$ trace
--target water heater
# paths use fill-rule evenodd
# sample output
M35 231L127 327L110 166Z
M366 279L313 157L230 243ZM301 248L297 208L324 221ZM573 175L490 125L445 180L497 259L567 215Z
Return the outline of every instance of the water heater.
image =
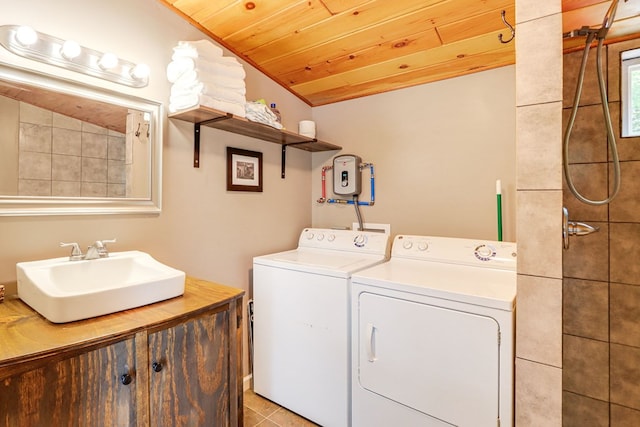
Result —
M361 170L360 172L361 158L358 156L345 154L337 156L333 159L333 191L336 195L349 196L359 195L361 191Z

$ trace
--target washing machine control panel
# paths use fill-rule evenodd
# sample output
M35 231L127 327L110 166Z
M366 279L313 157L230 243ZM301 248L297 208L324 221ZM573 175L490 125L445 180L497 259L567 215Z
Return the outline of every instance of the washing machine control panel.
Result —
M299 241L299 247L308 247L324 249L352 251L386 255L389 245L390 238L388 234L373 232L366 232L351 230L341 230L327 229L307 228L302 231Z
M480 243L474 250L474 254L476 258L482 261L486 261L490 260L495 257L497 253L495 248L492 244Z
M435 261L456 264L484 266L515 271L516 267L517 248L515 243L509 242L486 241L469 239L405 235L399 235L394 238L392 249L392 258L399 258L422 259L426 261Z

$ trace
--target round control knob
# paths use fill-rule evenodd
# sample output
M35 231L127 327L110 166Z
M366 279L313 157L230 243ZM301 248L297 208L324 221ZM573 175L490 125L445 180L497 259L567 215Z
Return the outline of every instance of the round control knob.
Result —
M329 234L327 238L329 242L333 242L334 241L336 236L333 234Z
M317 239L318 241L322 241L324 238L325 237L323 233L321 233L317 235Z
M403 242L402 247L407 250L412 248L413 244L411 241L406 240L406 241Z
M362 234L358 235L354 238L354 242L355 246L360 247L364 247L367 242L367 236L365 235L360 235Z
M484 244L475 248L475 256L479 259L483 261L487 261L491 259L495 254L495 250L491 246L485 245Z
M424 251L428 249L428 243L426 242L420 242L418 245L418 250L420 251Z
M126 373L126 374L121 375L120 379L122 384L124 385L128 385L132 382L132 378L130 374Z
M485 246L483 246L478 249L478 254L485 257L491 256L492 252L492 251L489 247Z
M314 237L314 233L310 232L308 232L307 234L306 232L306 237L308 240L312 240Z

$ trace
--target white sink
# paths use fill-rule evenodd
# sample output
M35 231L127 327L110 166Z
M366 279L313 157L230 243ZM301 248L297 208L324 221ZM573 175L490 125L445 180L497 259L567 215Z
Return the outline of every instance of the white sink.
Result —
M70 261L68 257L29 262L16 263L18 297L50 321L56 323L62 323L99 316L149 304L179 296L184 293L185 273L160 263L146 253L138 251L109 253L109 257L92 260Z

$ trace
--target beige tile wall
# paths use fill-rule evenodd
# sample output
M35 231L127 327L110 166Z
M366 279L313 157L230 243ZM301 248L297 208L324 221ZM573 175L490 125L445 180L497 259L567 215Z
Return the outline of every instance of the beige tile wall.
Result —
M558 0L516 0L517 35L516 39L517 181L518 289L516 329L516 378L515 420L518 427L560 426L562 422L562 236L562 180L561 149L562 97L561 5Z
M564 336L563 351L563 426L640 426L640 300L640 267L637 261L640 257L640 202L638 196L638 184L640 176L640 138L619 139L620 98L619 93L619 55L621 51L640 47L640 39L609 45L607 49L607 71L609 102L620 154L622 182L619 194L610 205L596 207L580 204L568 191L564 191L564 203L569 210L572 220L587 222L600 227L599 233L572 239L570 248L564 253L563 268L563 330ZM608 152L595 69L595 52L591 51L575 128L571 136L570 169L575 184L582 193L591 198L604 198L612 184L612 166ZM568 118L582 52L565 55L564 66L564 120Z
M640 256L640 200L636 183L640 177L640 142L639 138L618 140L623 180L619 196L611 205L594 207L581 204L564 190L561 164L562 134L569 116L581 54L562 56L560 2L555 0L541 1L517 0L517 166L519 263L516 362L516 425L521 426L640 426L640 267L636 261ZM569 154L571 175L581 191L590 198L604 198L612 178L595 73L587 74L579 114L574 126ZM608 70L610 106L614 123L620 118L618 56L620 51L640 46L640 41L610 45ZM572 220L584 221L600 227L600 233L572 239L569 251L561 250L560 208L567 206ZM592 53L587 67L595 70L595 57Z
M20 102L19 168L18 173L18 193L23 196L94 197L125 197L126 177L125 152L126 142L125 135L60 115L44 109Z

